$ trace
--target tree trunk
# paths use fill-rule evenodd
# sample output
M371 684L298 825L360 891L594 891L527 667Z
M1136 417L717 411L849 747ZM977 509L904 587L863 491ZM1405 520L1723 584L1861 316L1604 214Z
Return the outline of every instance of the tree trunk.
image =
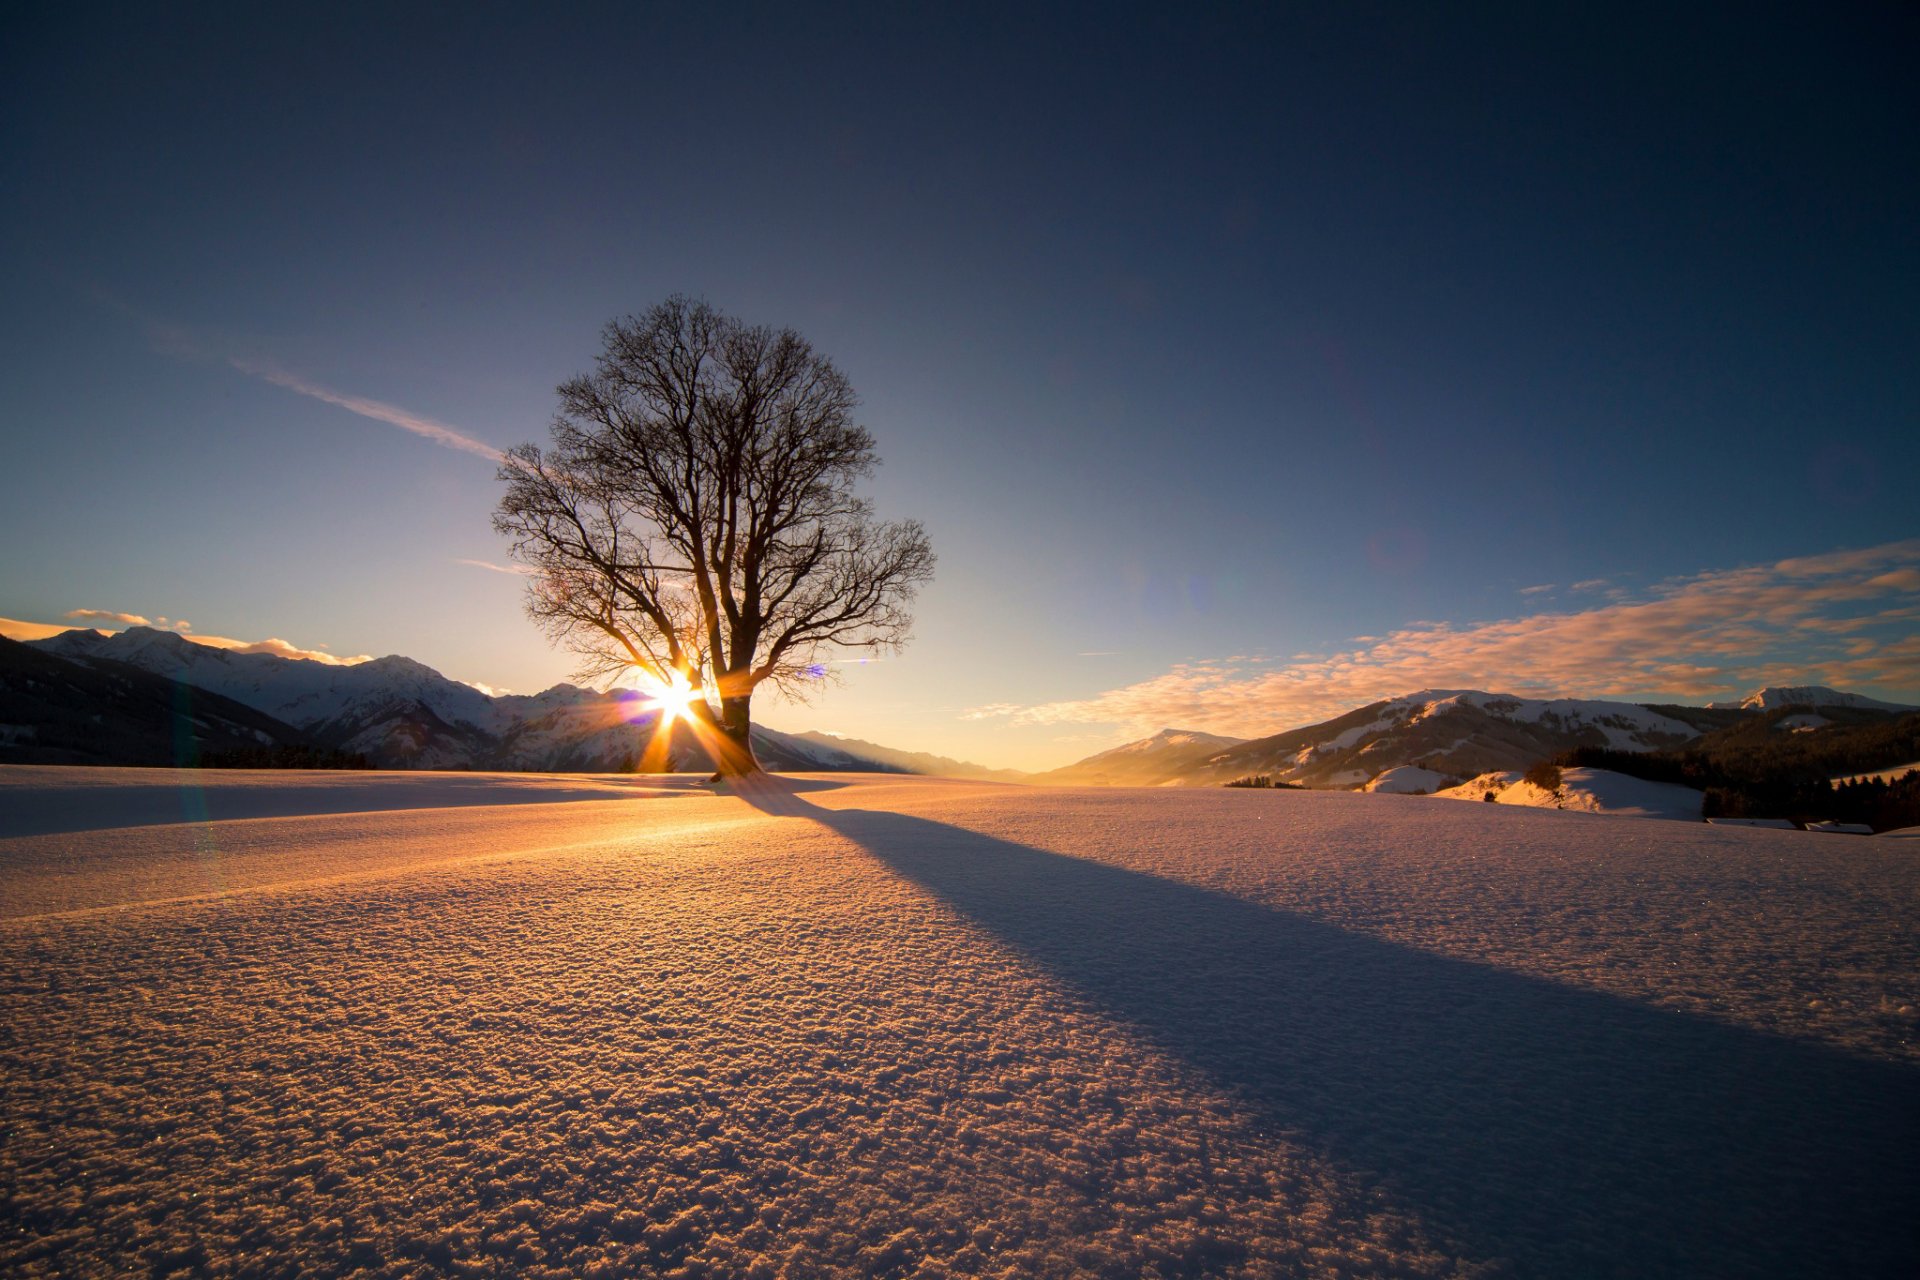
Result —
M719 721L715 726L715 740L709 744L710 753L715 757L716 777L741 777L763 772L753 752L750 738L751 722L750 709L751 693L744 697L722 699Z

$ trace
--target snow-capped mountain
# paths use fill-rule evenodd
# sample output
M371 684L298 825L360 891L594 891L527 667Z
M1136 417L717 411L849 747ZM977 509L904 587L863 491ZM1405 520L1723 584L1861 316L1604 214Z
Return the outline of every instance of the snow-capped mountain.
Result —
M644 751L652 720L632 691L602 693L562 683L536 695L490 696L411 659L395 655L349 666L211 648L171 632L137 627L111 635L83 629L32 642L30 647L84 666L122 664L238 703L294 727L320 745L367 756L377 767L597 772L631 769ZM863 758L857 752L756 726L754 751L767 768L806 771L904 771L899 764ZM673 734L666 758L671 768L699 770L712 767L707 754L683 725Z
M307 740L298 729L230 699L180 685L133 666L106 660L89 663L73 662L0 637L0 763L175 765L209 754L303 747Z
M1362 787L1389 770L1412 765L1426 770L1434 778L1467 778L1494 770L1518 768L1578 745L1641 751L1674 746L1728 720L1729 712L1703 713L1700 708L1650 707L1632 703L1571 699L1538 700L1473 690L1427 690L1369 705L1323 723L1237 744L1226 738L1190 749L1150 783L1135 782L1103 763L1136 755L1150 756L1182 737L1205 738L1168 731L1097 756L1043 778L1121 784L1215 785L1252 774L1319 788Z
M1151 786L1181 783L1209 759L1241 744L1244 740L1189 730L1165 729L1148 738L1125 744L1056 770L1033 776L1029 782L1051 785Z
M1893 711L1908 711L1916 709L1910 706L1886 702L1821 686L1770 686L1756 691L1737 702L1717 702L1706 704L1711 709L1733 709L1765 712L1790 707L1833 707Z

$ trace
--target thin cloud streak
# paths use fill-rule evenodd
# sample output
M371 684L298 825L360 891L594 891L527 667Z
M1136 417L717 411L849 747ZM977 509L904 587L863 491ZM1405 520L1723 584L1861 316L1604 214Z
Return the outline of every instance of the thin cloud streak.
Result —
M98 303L140 327L155 350L178 359L223 361L233 369L295 393L327 403L369 419L389 424L448 448L480 456L498 465L508 462L505 453L449 425L384 402L340 392L293 373L269 361L246 358L232 353L232 343L205 338L184 326L148 314L102 286L94 285L87 290Z
M514 576L532 576L538 572L533 567L521 565L501 565L482 560L461 558L456 558L453 563L484 569L500 574Z
M1642 696L1697 700L1737 693L1759 685L1815 683L1920 690L1920 544L1918 540L1702 574L1661 584L1644 599L1480 623L1418 622L1339 654L1299 656L1279 665L1242 657L1184 663L1157 677L1087 698L1026 706L1002 703L970 709L962 719L1006 718L1021 724L1112 723L1143 729L1178 726L1254 737L1327 718L1380 699L1424 688L1480 688L1543 696Z
M448 425L383 402L339 392L270 364L228 356L227 363L237 370L303 396L315 399L369 419L386 423L446 447L470 453L498 464L505 464L506 458L503 452Z

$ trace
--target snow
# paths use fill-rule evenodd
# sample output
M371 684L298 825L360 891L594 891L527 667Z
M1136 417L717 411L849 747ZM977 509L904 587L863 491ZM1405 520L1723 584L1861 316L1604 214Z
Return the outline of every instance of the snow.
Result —
M249 775L0 769L0 814L44 831L0 838L0 1097L6 1099L0 1272L25 1276L116 1272L687 1276L1900 1275L1912 1258L1920 1180L1920 862L1896 844L1685 824L1576 821L1533 810L1329 792L1034 788L880 775L801 779L717 795L686 778ZM226 819L130 825L164 792Z
M1703 792L1682 786L1645 780L1606 770L1577 767L1563 769L1561 787L1551 790L1538 787L1513 772L1485 774L1455 788L1434 793L1445 798L1482 801L1490 790L1501 804L1614 815L1699 821L1702 813Z
M1198 746L1210 746L1231 747L1244 740L1194 731L1164 729L1151 737L1128 743L1105 754L1114 756L1126 754L1145 753L1168 749Z
M1304 750L1303 756L1309 758L1316 752L1329 753L1348 749L1363 739L1387 730L1400 722L1395 718L1378 718L1368 723L1351 727L1328 739Z
M1737 702L1711 702L1706 705L1711 709L1735 709L1769 711L1790 706L1839 707L1902 711L1917 709L1911 706L1886 702L1851 693L1838 691L1826 686L1770 686L1756 691Z
M1370 792L1409 794L1413 793L1430 794L1454 784L1455 778L1432 770L1410 765L1386 770L1369 781L1364 789Z
M103 657L128 663L229 698L300 728L311 728L367 713L396 701L415 700L449 724L467 724L492 731L504 727L493 699L471 686L444 677L422 663L397 655L351 665L334 665L311 660L218 649L169 632L137 626L105 637L95 632L72 632L34 643L35 647L62 657ZM510 705L532 700L508 698L501 701Z
M1801 713L1784 717L1772 726L1776 731L1807 732L1830 726L1832 721L1826 717L1811 713Z
M1448 713L1460 707L1470 707L1514 722L1596 727L1608 738L1607 746L1625 750L1642 749L1651 738L1689 739L1698 736L1697 729L1638 704L1590 699L1525 699L1514 695L1468 690L1425 690L1399 699L1394 703L1415 709L1410 722Z
M1914 761L1873 772L1840 776L1830 780L1836 784L1861 781L1893 781L1915 771L1920 769L1920 761Z

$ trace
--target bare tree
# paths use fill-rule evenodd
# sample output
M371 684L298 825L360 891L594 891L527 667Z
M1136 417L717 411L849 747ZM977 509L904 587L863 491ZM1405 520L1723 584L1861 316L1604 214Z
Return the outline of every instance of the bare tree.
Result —
M911 599L932 574L934 554L918 521L879 523L853 486L878 464L871 434L853 421L856 396L841 372L794 331L750 326L678 295L644 314L608 324L595 371L561 385L550 450L529 443L511 451L499 474L507 489L493 517L515 557L535 570L526 607L554 640L578 652L587 678L635 669L684 709L722 775L758 771L750 741L752 695L767 682L801 696L828 673L829 652L897 650L909 636Z

